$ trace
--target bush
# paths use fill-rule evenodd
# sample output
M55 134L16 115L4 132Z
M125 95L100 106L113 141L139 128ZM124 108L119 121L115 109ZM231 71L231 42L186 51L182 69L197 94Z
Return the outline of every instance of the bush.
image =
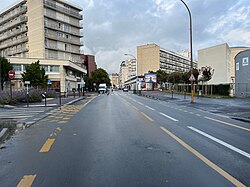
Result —
M230 85L228 84L225 85L221 84L219 85L214 85L213 88L213 94L216 94L225 96L229 96L230 89Z
M13 91L12 96L12 101L11 99L10 92L5 91L0 93L0 104L5 105L9 104L26 103L27 98L26 94L26 90L22 90L20 91ZM30 89L29 92L29 102L32 103L37 102L41 102L42 100L41 94L45 92L45 90L39 89ZM45 93L47 93L47 97L56 97L56 93L54 90L50 90Z

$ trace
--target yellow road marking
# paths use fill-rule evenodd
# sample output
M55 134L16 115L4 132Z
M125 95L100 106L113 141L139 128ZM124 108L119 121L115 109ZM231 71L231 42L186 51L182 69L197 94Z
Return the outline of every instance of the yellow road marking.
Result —
M147 115L145 113L141 112L142 115L152 122L155 121Z
M182 140L169 131L165 128L164 127L160 127L161 129L175 140L189 151L192 153L206 164L217 172L232 183L236 186L239 187L247 187L239 181L233 177L228 173L212 162L205 157L197 151L187 144Z
M131 104L131 108L132 107L136 110L140 110L138 108Z
M226 125L241 129L248 131L250 131L250 129L248 128L242 127L237 125L222 121L208 117L204 117L204 118L215 121L221 123L226 124Z
M59 121L56 123L67 123L69 121Z
M48 138L44 145L42 147L39 152L43 153L48 152L51 148L53 144L55 141L55 139L53 138Z
M63 120L69 120L71 118L63 118Z
M62 129L58 127L56 129L59 131L63 130Z
M25 175L18 184L17 187L31 187L33 182L34 182L34 181L36 177L36 175Z

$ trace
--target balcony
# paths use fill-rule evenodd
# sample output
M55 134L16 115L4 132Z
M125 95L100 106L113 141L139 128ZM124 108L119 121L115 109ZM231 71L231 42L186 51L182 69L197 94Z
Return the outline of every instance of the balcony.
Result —
M27 32L28 28L27 30L27 27L25 27L20 29L19 29L15 31L9 32L7 34L0 36L0 41L3 40L5 40L12 37L16 35L18 35L22 33Z
M53 45L49 45L49 44L45 46L48 50L49 49L59 51L67 52L75 54L80 54L80 50L76 50L67 48L68 49L63 49Z
M12 27L13 27L22 23L24 23L28 21L28 17L26 16L22 16L20 17L16 20L11 22L9 22L1 27L0 29L0 33L11 28Z
M79 15L79 12L65 8L62 7L57 5L54 3L44 0L44 6L52 9L56 11L63 12L61 13L67 14L74 17L78 19L81 19L82 21L83 17L80 13Z
M53 14L45 12L45 14L44 15L49 18L51 19L55 19L54 20L63 22L78 28L80 29L83 28L83 23L82 22L69 20L70 21L66 20L58 19L56 15L57 14Z
M21 43L27 42L28 41L28 37L26 36L23 37L19 39L17 39L2 45L0 45L0 49L6 48L17 45Z
M21 14L25 13L27 11L27 7L26 6L20 7L18 9L17 8L15 12L9 15L7 14L8 15L2 18L0 18L0 24L3 24L13 18L16 17Z
M5 51L5 55L7 56L11 56L19 53L27 52L28 50L28 49L26 46L24 47L13 50L9 50Z
M49 33L45 33L45 37L49 39L52 39L68 43L80 46L83 46L83 41L82 41L78 40L80 41L74 40L73 40L69 38L60 37L55 34Z
M61 27L60 29L57 24L53 24L46 22L44 23L45 27L58 31L61 31L65 33L68 33L75 36L79 37L83 37L83 34L80 32L66 31Z

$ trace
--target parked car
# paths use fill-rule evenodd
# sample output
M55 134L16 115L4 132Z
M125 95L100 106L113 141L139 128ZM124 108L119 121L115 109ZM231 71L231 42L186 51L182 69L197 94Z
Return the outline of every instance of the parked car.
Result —
M123 88L123 92L128 92L128 88Z

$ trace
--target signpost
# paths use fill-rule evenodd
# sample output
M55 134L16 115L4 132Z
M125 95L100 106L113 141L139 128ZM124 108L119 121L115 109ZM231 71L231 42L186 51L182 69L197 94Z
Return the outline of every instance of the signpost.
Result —
M8 72L8 75L10 79L10 98L12 101L12 84L11 80L15 78L15 72L11 70Z
M30 81L25 81L24 83L26 86L26 95L27 107L29 107L29 89Z

